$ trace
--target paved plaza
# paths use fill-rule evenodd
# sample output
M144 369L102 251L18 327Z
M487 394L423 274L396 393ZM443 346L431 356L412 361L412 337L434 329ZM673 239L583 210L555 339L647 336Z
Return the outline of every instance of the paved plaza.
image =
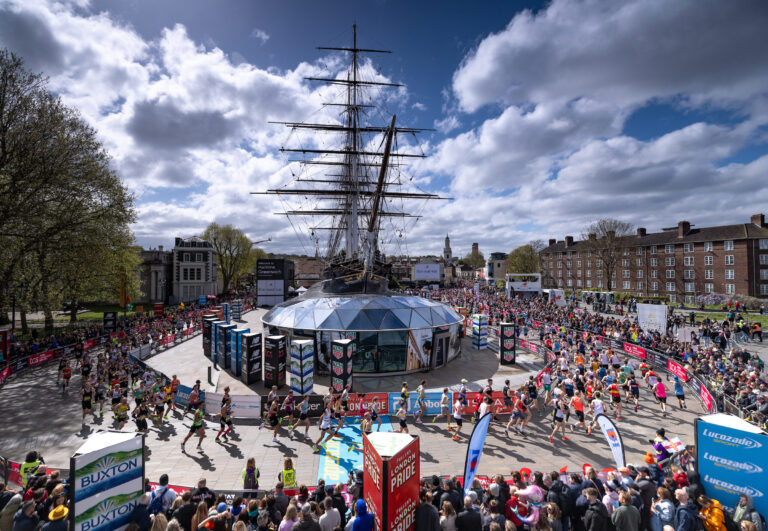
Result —
M282 428L278 442L273 442L271 431L259 430L257 421L236 421L235 434L226 444L214 442L218 421L208 422L203 452L197 452L195 439L189 440L185 454L181 452L180 443L192 423L189 416L184 420L178 412L161 429L151 428L146 440L148 451L148 477L154 481L163 473L168 473L173 484L192 485L204 475L212 488L231 489L240 487L240 473L248 457L256 458L261 474L263 489L273 486L284 456L293 458L300 483L315 484L319 476L334 481L345 480L349 469L360 467L360 430L354 426L344 428L341 439L334 439L320 455L313 452L302 431L293 441ZM0 416L4 421L0 442L0 455L19 461L29 449L38 449L52 467L66 467L73 452L94 430L112 428L112 413L106 410L103 417L89 417L87 426L82 426L79 398L80 375L74 374L70 394L63 396L56 388L56 364L49 364L10 380L3 386ZM600 468L614 466L610 452L601 434L568 433L570 440L548 443L547 436L551 428L549 416L534 415L526 436L505 437L503 425L492 423L478 474L508 473L522 467L546 471L568 466L568 470L580 470L585 462ZM442 369L427 374L355 379L356 392L398 391L404 379L414 388L422 378L427 379L429 392L447 387L456 392L461 377L470 380L470 390L480 390L487 378L494 378L494 388L501 389L506 378L519 385L543 366L537 358L521 353L516 366L499 366L497 354L489 350L475 351L465 339L461 357ZM640 464L657 427L665 426L670 437L679 436L687 445L693 442L693 419L704 413L698 401L690 396L687 410L681 410L670 400L670 416L665 419L644 388L639 413L629 411L618 424L625 444L627 462ZM424 424L416 425L409 417L409 430L421 438L421 475L462 474L467 440L472 427L466 416L460 443L449 438L444 419L433 425L429 416ZM198 378L205 381L209 363L202 357L202 344L199 336L151 358L148 363L167 374L177 373L183 383L191 383ZM228 384L234 394L265 391L260 383L250 389L227 373L220 372L213 378L218 391ZM262 309L244 315L252 330L257 328ZM319 434L315 418L308 437L315 440ZM387 430L392 427L386 418L382 429ZM125 429L134 430L136 425L130 421ZM322 392L325 388L318 384L314 392Z

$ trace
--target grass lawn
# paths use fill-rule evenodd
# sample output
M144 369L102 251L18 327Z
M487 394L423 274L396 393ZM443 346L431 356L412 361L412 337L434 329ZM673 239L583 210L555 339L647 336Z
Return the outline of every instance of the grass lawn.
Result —
M696 317L696 321L699 322L706 317L721 322L727 318L727 312L701 312L694 310ZM762 315L755 313L742 313L743 320L750 322L759 322L764 331L765 330L768 325L768 315ZM687 316L691 310L677 310L674 312Z
M86 308L87 311L80 311L77 315L77 322L97 321L99 322L103 321L103 316L104 312L117 311L120 317L124 315L123 309L117 305L91 305ZM68 323L70 320L70 315L69 313L54 312L54 321L58 323ZM45 320L34 320L29 323L43 323ZM125 314L130 316L135 314L137 311L130 311ZM145 304L144 312L149 311Z

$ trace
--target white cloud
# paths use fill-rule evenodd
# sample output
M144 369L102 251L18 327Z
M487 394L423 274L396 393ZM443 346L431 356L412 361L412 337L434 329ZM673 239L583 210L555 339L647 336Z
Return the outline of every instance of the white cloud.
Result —
M251 37L255 39L260 40L262 44L266 43L269 39L271 35L267 34L264 30L258 28L254 28L251 33Z
M427 110L427 106L425 104L418 102L416 102L412 104L412 108L420 111L424 111Z
M458 118L454 115L450 115L445 118L441 120L435 120L434 124L436 129L442 133L446 134L460 127L460 122Z

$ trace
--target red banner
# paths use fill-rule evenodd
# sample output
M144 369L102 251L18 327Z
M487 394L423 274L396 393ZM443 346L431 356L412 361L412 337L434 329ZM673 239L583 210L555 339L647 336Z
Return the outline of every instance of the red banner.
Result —
M377 451L369 441L367 436L363 434L363 457L364 485L363 489L365 502L370 513L374 516L375 524L374 529L382 530L383 506L383 486L382 484L384 471L383 462Z
M345 416L360 416L360 403L364 403L366 410L370 410L374 398L379 398L379 405L376 412L380 415L389 415L389 393L366 393L364 400L361 394L350 394L348 403L349 411L345 413Z
M527 340L522 340L521 338L520 342L521 348L523 348L533 352L538 352L538 346L534 343Z
M155 303L153 307L154 315L157 317L162 317L164 312L164 307L163 303Z
M83 346L83 350L87 350L93 348L95 344L95 340L93 339L90 339L83 341L82 346Z
M688 378L687 372L685 368L680 364L668 358L667 370L673 374L677 376L685 382Z
M510 414L512 409L504 404L503 395L502 391L495 391L491 394L494 401L495 414ZM467 392L467 405L464 410L464 414L473 414L478 408L479 404L474 400L483 393L473 392ZM454 403L460 394L458 392L454 392L452 398Z
M419 502L420 458L418 438L414 438L412 442L387 461L387 476L385 480L388 491L386 512L388 517L386 531L413 531L415 527L415 511Z
M11 374L11 370L9 366L6 366L0 373L0 384L4 383L4 382Z
M700 388L700 396L708 412L713 412L713 399L710 393L703 383Z
M36 355L30 356L27 364L31 367L44 363L53 359L54 357L54 350L49 350Z
M646 358L646 353L645 349L636 345L626 342L622 342L622 348L623 352L632 356L644 359Z

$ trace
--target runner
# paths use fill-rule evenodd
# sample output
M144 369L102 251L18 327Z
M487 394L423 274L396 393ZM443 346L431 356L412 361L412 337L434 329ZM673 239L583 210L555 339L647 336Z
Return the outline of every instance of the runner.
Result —
M342 417L342 411L343 411L341 398L340 396L335 398L332 406L333 414L333 419L335 419L337 423L336 429L334 432L333 437L338 436L340 430L344 425L345 423Z
M665 417L667 416L666 405L666 397L667 399L666 389L663 382L660 380L658 380L654 388L655 395L658 402L661 408L663 416Z
M178 379L176 374L173 374L171 381L171 401L170 405L172 410L175 411L176 409L176 397L177 397L180 384L180 380ZM167 419L167 412L166 417Z
M62 394L67 393L70 381L72 374L72 369L69 364L67 360L62 371Z
M220 412L220 429L215 439L216 442L220 442L220 437L224 437L225 440L229 440L227 434L233 429L232 414L231 396L226 396Z
M182 452L185 452L185 444L194 434L198 434L199 440L197 450L202 452L202 442L205 437L204 422L204 404L200 402L197 406L193 416L193 422L187 435L181 444Z
M273 430L273 442L280 442L277 435L280 424L278 415L279 411L279 403L276 396L275 398L271 403L268 410L267 417L267 422L269 425L269 429Z
M608 387L608 391L611 397L611 402L615 408L616 414L616 418L619 422L621 419L622 406L621 393L619 385L615 380Z
M571 399L570 404L575 410L578 422L570 424L571 430L574 431L576 427L581 426L586 431L588 431L585 421L585 417L584 410L585 404L581 392L577 390L573 398Z
M459 395L453 405L453 415L457 426L452 438L457 441L459 440L458 434L461 430L463 422L462 420L462 416L464 409L464 404L461 399L461 395ZM449 425L448 429L449 433L453 430Z
M169 414L172 409L172 404L174 393L172 386L171 381L166 380L166 385L160 388L160 391L163 395L163 403L165 407L165 412L163 415L161 411L162 419L167 420Z
M639 407L639 398L640 386L633 374L633 376L629 379L629 389L632 397L634 401L634 411L637 412Z
M86 423L86 415L92 411L93 405L94 392L89 382L85 382L81 390L80 395L81 402L82 406L82 424L85 425Z
M59 364L57 376L57 382L56 380L57 388L62 382L63 376L63 372L64 368L68 365L68 360L65 358L61 358L59 362Z
M673 378L674 384L674 392L677 399L678 399L679 404L680 409L688 409L685 400L685 394L683 386L678 376L676 374Z
M427 407L425 398L425 394L426 380L422 380L416 391L417 397L417 401L418 415L415 420L415 423L423 423L423 416L426 411Z
M565 417L566 413L565 409L566 405L561 397L557 396L551 403L554 409L553 411L554 427L549 437L550 443L554 443L554 435L560 430L563 440L567 441L568 439L565 429Z
M538 410L538 386L534 376L530 376L527 385L527 393L530 400L530 408L533 409Z
M123 396L121 400L118 404L115 409L115 420L118 424L117 431L122 430L125 424L128 419L128 413L130 409L127 397Z
M299 419L297 423L291 428L289 436L292 440L293 434L294 429L300 425L304 424L305 428L304 436L307 437L310 426L310 421L308 416L309 408L309 396L305 395L303 399L297 406L299 413Z
M450 411L451 403L448 388L444 388L443 391L440 402L441 410L440 414L435 416L432 421L432 423L436 422L439 418L446 417L448 421L448 426L450 430L451 424L451 420Z
M288 422L289 438L293 438L293 428L295 423L294 414L294 397L293 393L290 389L287 395L284 400L280 409L284 410L285 414L280 420L282 423L282 419L286 417L288 418Z
M147 433L148 429L147 417L149 416L149 409L146 403L141 403L136 406L132 414L137 426L137 431L141 433Z
M378 414L380 407L380 402L378 397L374 397L373 401L370 408L371 420L377 422L377 432L380 430L382 423L381 419Z
M111 400L111 407L114 415L116 413L116 407L120 404L122 397L122 390L119 385L119 381L113 380L111 386L110 392Z
M599 391L595 393L594 397L590 403L590 410L592 414L592 418L587 431L590 436L593 432L593 428L596 423L596 417L600 414L605 414L605 407L603 402L601 399L602 394Z
M366 435L370 435L372 432L372 427L373 421L371 417L371 411L366 411L361 422L361 432L365 433Z
M402 384L400 396L400 402L404 404L407 412L409 403L408 402L409 393L408 390L408 386L407 382L403 382Z
M187 413L191 411L193 412L197 410L200 402L200 381L197 379L196 383L191 390L188 397L188 404L181 418L184 419Z
M465 379L462 378L460 388L458 394L459 399L463 407L465 407L468 405L467 398L467 389L466 384L469 382Z
M103 379L97 377L96 383L94 387L95 393L95 402L99 402L99 412L100 416L103 416L103 408L105 392L107 388Z
M321 417L319 427L320 435L315 443L311 446L316 453L320 451L319 445L325 448L325 444L334 436L330 432L332 415L333 415L330 404L326 406Z
M398 405L399 405L399 409L396 413L396 417L398 417L399 421L399 429L396 431L399 433L409 433L407 426L406 419L407 413L407 409L405 405L405 402L401 400Z
M164 390L160 387L154 387L152 399L154 406L154 414L150 415L156 427L160 428L162 425L162 418L163 412L165 408L165 394Z

